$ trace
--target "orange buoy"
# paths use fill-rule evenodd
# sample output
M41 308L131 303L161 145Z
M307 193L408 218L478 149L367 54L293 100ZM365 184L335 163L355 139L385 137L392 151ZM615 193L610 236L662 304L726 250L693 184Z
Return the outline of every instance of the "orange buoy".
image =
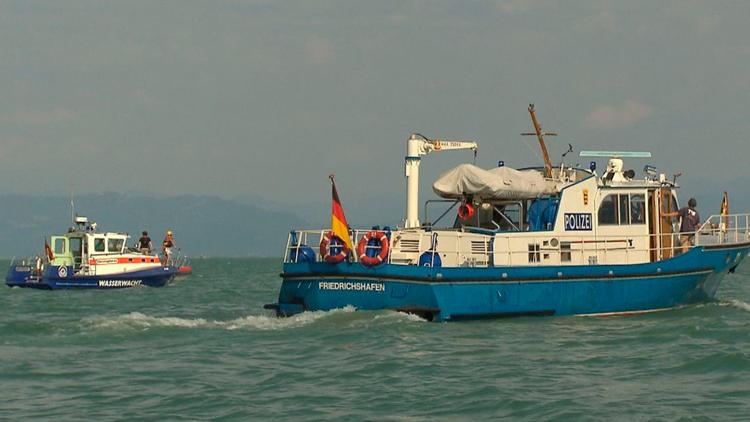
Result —
M320 253L325 262L334 264L342 262L347 257L349 250L345 242L337 236L331 231L327 231L320 243ZM332 247L330 245L333 239L337 239L341 245L335 245ZM340 251L336 254L331 254L331 249L333 248L340 248Z
M357 254L361 263L367 266L374 266L384 262L388 255L389 251L389 240L386 234L382 231L372 230L365 234L358 243L357 248ZM379 241L379 252L374 256L368 256L366 253L367 247L371 240L375 240Z
M473 205L469 203L463 203L458 209L458 215L459 219L466 221L473 217L475 213L475 209Z

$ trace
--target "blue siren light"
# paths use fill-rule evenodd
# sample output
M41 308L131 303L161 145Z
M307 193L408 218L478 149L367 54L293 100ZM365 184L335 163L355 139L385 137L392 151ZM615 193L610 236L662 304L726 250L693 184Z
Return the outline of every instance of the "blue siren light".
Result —
M595 161L591 161L589 165L589 167L591 171L595 171L597 166Z
M505 163L503 160L499 160L501 161L498 161L498 167L504 167Z

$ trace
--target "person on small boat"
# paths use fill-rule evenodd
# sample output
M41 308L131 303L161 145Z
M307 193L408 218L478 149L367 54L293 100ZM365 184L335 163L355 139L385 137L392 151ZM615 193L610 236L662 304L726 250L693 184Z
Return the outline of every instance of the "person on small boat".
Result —
M700 228L701 222L699 214L696 209L697 205L697 201L693 198L690 198L688 202L688 207L684 207L674 212L666 213L661 213L665 217L681 217L680 234L680 240L682 253L687 252L695 243L695 232Z
M172 249L175 245L173 237L173 232L170 230L168 230L162 244L162 248L165 258L164 266L171 265L172 255Z
M146 254L151 254L152 248L152 241L150 237L149 238L148 233L147 231L143 231L141 236L138 241L139 243L139 249L141 253Z

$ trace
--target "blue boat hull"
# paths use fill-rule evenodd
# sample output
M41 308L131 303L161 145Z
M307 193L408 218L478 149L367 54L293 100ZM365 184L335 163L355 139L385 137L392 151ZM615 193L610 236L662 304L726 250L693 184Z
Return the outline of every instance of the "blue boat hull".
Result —
M304 311L327 310L348 306L361 310L389 309L415 313L436 321L534 315L615 314L659 310L700 302L713 298L724 275L733 270L747 255L750 243L728 247L700 247L668 260L652 263L625 265L505 267L473 268L437 268L397 265L383 265L376 267L365 267L357 263L328 264L320 262L284 264L283 280L278 303L270 306L280 315L290 315Z
M116 274L85 276L78 276L74 275L72 267L67 267L65 271L60 271L60 267L54 266L47 267L42 276L34 276L29 267L13 266L9 269L6 279L6 284L11 287L21 287L53 290L60 289L116 289L142 286L161 287L169 283L178 271L177 267L161 267L147 270Z

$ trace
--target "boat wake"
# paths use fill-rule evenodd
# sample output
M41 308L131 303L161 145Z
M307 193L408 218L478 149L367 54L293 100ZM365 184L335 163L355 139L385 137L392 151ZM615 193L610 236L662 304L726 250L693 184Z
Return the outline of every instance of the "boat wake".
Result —
M309 325L317 321L333 318L337 316L354 313L356 309L350 305L346 307L327 311L310 311L283 318L265 315L251 315L227 321L210 320L202 318L159 317L147 315L139 312L134 312L113 317L95 317L84 320L85 324L95 329L119 329L146 330L154 328L187 328L210 329L239 330L245 329L266 331L298 328ZM363 314L351 323L357 324L376 322L427 322L419 316L398 312L385 312L362 318Z
M720 303L724 306L730 306L743 311L750 312L750 304L747 303L739 300L730 300L728 301Z
M273 330L296 328L308 325L316 321L339 314L353 313L355 310L352 306L328 311L320 311L306 312L285 318L279 318L274 316L258 315L253 315L226 321L209 320L201 318L194 319L174 317L159 317L147 315L139 312L134 312L114 317L96 317L83 321L95 329L126 329L145 330L153 328L195 328L236 330L240 329Z

